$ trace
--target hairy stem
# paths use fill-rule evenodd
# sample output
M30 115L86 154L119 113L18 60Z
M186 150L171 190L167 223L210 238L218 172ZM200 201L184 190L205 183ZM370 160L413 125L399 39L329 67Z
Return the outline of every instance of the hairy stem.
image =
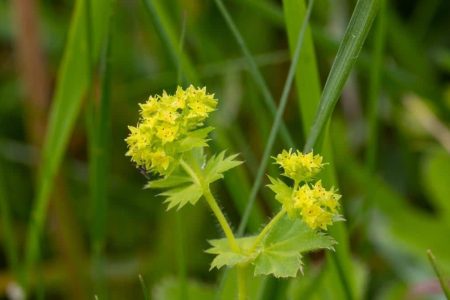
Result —
M216 200L212 194L208 185L203 190L203 194L207 202L214 214L223 230L231 248L233 251L238 253L240 252L240 248L237 243L236 239L233 232L228 223L222 211L218 205Z
M215 198L212 194L208 184L204 184L202 178L193 170L189 164L182 160L180 160L181 167L185 170L195 183L201 186L203 190L203 195L220 225L227 239L231 249L236 253L240 253L241 250L237 242L234 234L230 226L218 204ZM245 266L238 266L237 269L238 295L238 299L241 300L247 299L246 283L245 276Z
M256 239L249 252L253 252L256 248L267 235L273 227L273 226L279 222L286 212L284 208L282 208L271 220L263 229L259 234Z
M237 271L238 291L238 299L241 300L247 300L247 296L246 277L246 270L247 266L245 265L238 265L237 267Z

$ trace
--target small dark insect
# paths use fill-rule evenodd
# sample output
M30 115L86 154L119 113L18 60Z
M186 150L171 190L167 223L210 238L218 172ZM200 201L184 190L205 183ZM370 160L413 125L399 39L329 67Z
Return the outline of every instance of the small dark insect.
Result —
M139 166L141 167L138 167L139 170L142 175L148 180L150 180L150 176L147 172L147 170L143 167Z

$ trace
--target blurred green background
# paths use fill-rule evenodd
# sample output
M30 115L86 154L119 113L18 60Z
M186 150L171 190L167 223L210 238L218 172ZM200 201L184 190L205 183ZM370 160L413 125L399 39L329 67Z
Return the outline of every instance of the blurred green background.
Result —
M222 234L205 204L166 213L162 198L143 188L147 181L125 156L128 126L137 123L139 102L145 101L149 95L174 91L178 83L204 86L219 99L219 108L208 123L216 128L211 137L210 154L227 148L230 153L239 153L245 164L230 173L214 190L233 227L237 228L249 195L273 121L273 111L267 108L261 88L249 71L243 53L214 0L148 0L74 1L0 0L0 299L21 299L20 278L29 277L30 294L34 299L112 299L213 299L221 281L221 272L208 270L212 257L204 252L208 245L207 241ZM374 22L354 69L347 82L329 125L329 141L332 151L325 155L342 196L345 239L338 242L346 247L348 264L344 267L355 299L444 299L439 284L427 259L426 249L432 250L444 275L450 273L450 2L443 0L387 1ZM280 98L291 60L292 30L297 30L304 16L305 1L301 0L228 0L223 2L241 33L275 100ZM295 147L302 150L308 130L302 120L315 117L299 108L313 100L314 89L305 85L318 69L319 87L323 87L356 2L351 0L316 0L314 7L302 54L294 86L283 118ZM261 299L345 299L330 258L318 253L309 257L303 275L291 280L255 279ZM246 233L256 232L277 207L270 190L261 187ZM30 250L30 237L42 222L42 233L38 241L40 251ZM272 152L273 156L288 146L281 134ZM278 175L277 168L270 162L266 174ZM234 299L225 293L217 299Z

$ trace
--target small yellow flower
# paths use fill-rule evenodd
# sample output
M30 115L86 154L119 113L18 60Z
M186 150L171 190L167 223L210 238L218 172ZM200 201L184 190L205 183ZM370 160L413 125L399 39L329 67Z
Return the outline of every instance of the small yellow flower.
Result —
M194 134L193 132L200 128L210 112L214 111L217 105L217 101L212 94L207 94L205 88L196 88L191 85L185 90L180 87L178 87L174 95L169 95L164 91L162 95L150 96L145 103L139 104L140 108L140 119L137 125L129 127L130 133L125 140L129 146L125 156L130 156L132 161L139 167L143 167L148 171L156 172L161 175L167 175L180 159L182 155L183 151L187 151L202 143L193 144L190 149L186 144L186 141L189 136ZM206 139L206 133L199 137ZM198 141L199 136L198 132L195 136Z
M293 195L294 205L299 211L301 216L304 221L310 228L315 229L319 228L326 231L328 225L332 225L334 217L337 215L337 209L339 205L338 201L341 195L335 193L334 189L328 190L324 189L320 180L311 187L307 184L302 185Z
M276 163L284 170L284 175L292 179L298 183L302 181L309 181L316 175L320 172L323 167L322 156L318 155L319 154L315 155L311 152L304 154L298 150L294 152L291 148L289 151L283 150L275 159Z
M140 112L143 118L148 118L152 116L157 112L159 107L158 103L158 99L153 97L149 97L148 101L139 105L141 109L141 112Z
M179 129L175 126L167 124L162 124L158 126L157 130L156 135L161 141L163 145L169 142L170 142L174 141L177 136L178 130Z
M170 161L170 157L168 157L164 151L160 150L150 154L151 163L157 170L157 171L161 173L168 169Z

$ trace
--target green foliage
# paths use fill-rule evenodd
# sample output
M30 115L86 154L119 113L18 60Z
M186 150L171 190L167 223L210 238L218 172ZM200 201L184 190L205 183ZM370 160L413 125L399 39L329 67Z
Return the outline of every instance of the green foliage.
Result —
M78 114L80 110L83 97L91 84L92 60L97 61L108 27L111 8L111 1L98 1L92 2L77 0L75 7L75 12L73 16L63 58L61 63L48 126L47 133L42 151L42 159L40 171L38 178L37 192L34 203L32 216L33 218L30 222L26 250L26 269L25 274L29 276L38 257L40 236L46 217L48 203L56 175L59 168ZM91 5L87 9L85 5ZM92 13L88 17L87 12ZM28 282L24 282L26 288ZM91 24L91 28L86 27Z
M277 277L296 277L298 270L302 270L302 254L305 253L322 249L332 250L335 243L332 237L327 236L323 233L312 230L303 222L297 219L292 221L290 218L283 218L272 230L262 244L261 247L263 249L255 262L255 275L267 275L271 274Z
M174 171L164 178L150 181L146 184L145 188L156 189L169 189L159 195L166 197L164 202L168 204L167 210L177 207L179 209L188 203L195 205L204 193L204 188L210 184L224 177L223 173L243 163L234 159L239 155L237 154L225 157L225 151L222 151L219 155L213 155L205 164L206 156L200 159L195 157L195 153L189 153L186 158L193 166L188 174L180 165ZM204 140L211 127L209 127L196 131L204 131L198 134L199 140ZM195 142L195 136L193 140L188 143L192 146ZM206 166L202 167L203 163Z
M205 168L202 171L202 176L205 184L209 184L213 182L223 178L223 173L243 163L234 159L239 155L237 154L232 155L225 158L225 151L223 151L217 155L213 155L208 161Z
M286 210L287 214L291 217L294 217L295 211L294 206L294 202L292 201L293 189L283 182L281 179L277 178L276 179L269 176L269 181L270 179L271 184L267 185L275 194L275 199L279 201L283 206Z
M57 2L15 1L0 1L0 165L0 277L22 284L22 277L28 277L27 298L73 298L178 299L235 299L238 291L238 271L244 264L249 299L393 299L443 297L438 291L419 288L437 280L426 258L426 249L432 249L444 277L450 273L450 208L448 198L450 104L448 30L450 25L448 0L419 0L392 2L381 0L314 1L308 0L177 1L171 0L105 1L78 0ZM280 280L272 276L254 276L256 257L229 250L227 255L216 253L214 271L207 272L213 257L204 253L206 237L220 237L220 228L206 205L185 205L197 201L199 181L213 182L211 197L218 195L217 208L228 209L222 223L252 235L236 241L237 246L249 250L256 241L255 256L268 239L256 236L263 223L288 200L290 179L276 179L276 166L262 163L283 147L303 148L319 111L323 126L313 147L330 164L319 177L324 186L334 186L343 192L341 207L347 221L332 225L328 234L336 240L335 250L314 256L310 266L307 254L273 255L261 261L264 272L286 272L270 264L278 259L298 269L296 255L303 256L305 276ZM137 123L137 102L145 101L150 93L172 92L189 83L208 87L221 101L218 110L206 124L216 127L213 136L207 128L193 131L193 135L176 142L191 173L176 164L168 177L152 178L143 191L146 179L124 158L126 125ZM223 173L214 161L224 148L231 154L238 153L245 164ZM303 26L303 40L295 72L295 89L283 88L288 69L293 62ZM410 115L408 97L418 97L430 110L427 114ZM285 100L286 106L276 131L274 119ZM372 30L367 32L378 1L381 5ZM215 240L218 248L230 249L229 240ZM138 274L143 274L147 282L143 292L139 287ZM101 53L108 31L110 51ZM208 143L210 156L196 150ZM166 205L185 210L163 212ZM216 170L205 176L208 164ZM153 198L153 192L169 194ZM237 262L231 270L225 263ZM245 227L247 212L252 216Z
M191 150L194 148L206 147L209 145L207 144L208 140L207 137L210 132L215 129L212 127L207 127L199 129L198 129L189 133L191 134L178 142L175 146L179 148L181 153L182 152L186 152Z
M164 202L168 204L168 210L176 206L180 209L181 208L188 203L195 205L200 198L202 197L203 193L202 187L195 183L193 183L187 186L179 187L168 190L159 195L167 197Z
M254 236L237 239L238 243L241 248L242 253L233 252L226 240L226 239L213 240L209 241L212 246L207 252L216 256L211 264L211 268L220 268L226 265L230 267L240 264L246 264L251 263L254 267L254 275L271 275L275 277L296 277L298 272L302 270L302 255L305 253L325 249L331 250L336 242L331 237L319 232L312 230L304 223L301 220L284 217L276 224L260 244L255 245L257 237Z
M224 266L233 267L239 264L243 264L254 261L258 254L255 250L248 254L248 252L253 246L256 240L256 236L249 237L239 238L238 237L237 242L242 252L236 252L231 249L227 240L228 239L217 239L208 241L212 247L205 251L207 253L216 255L211 264L210 270L214 268L220 269Z
M282 205L283 204L290 202L292 196L293 190L294 189L290 187L284 183L281 179L277 178L276 179L270 176L269 175L269 179L271 183L271 184L267 185L275 194L275 199L279 201Z

